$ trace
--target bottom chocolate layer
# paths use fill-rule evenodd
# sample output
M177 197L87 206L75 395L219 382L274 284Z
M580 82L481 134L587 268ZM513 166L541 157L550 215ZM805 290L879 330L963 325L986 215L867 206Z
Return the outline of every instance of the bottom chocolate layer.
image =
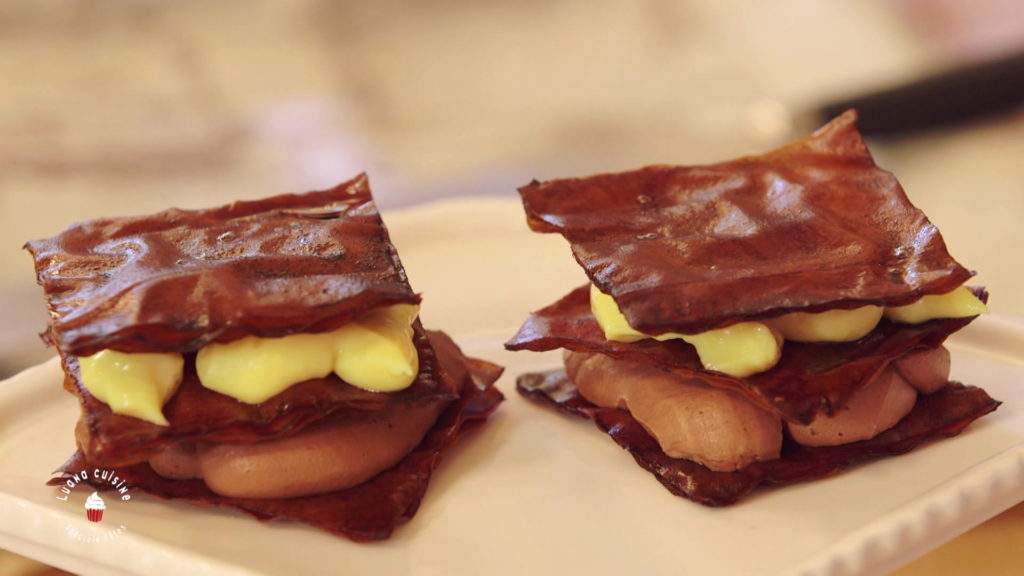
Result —
M439 464L444 454L462 434L486 420L504 398L492 384L502 372L500 368L487 362L465 358L468 374L463 383L460 397L448 406L420 444L398 464L364 483L345 490L305 497L278 499L234 498L221 496L210 491L201 480L170 480L158 475L145 463L117 469L119 476L133 487L162 498L184 500L200 506L227 508L242 511L260 520L291 520L307 524L355 541L381 540L388 538L396 527L413 517L426 491L433 471ZM50 484L59 484L76 471L103 468L101 464L88 461L79 450L57 472L63 475L51 480ZM109 484L98 482L94 485L97 489L112 488Z
M581 397L562 369L545 372L524 374L517 379L517 390L527 398L552 406L566 413L590 419L633 455L638 464L653 474L672 493L709 506L726 506L741 500L759 485L783 485L826 477L858 463L907 452L929 440L957 435L972 422L997 408L1001 403L993 399L982 389L953 382L933 394L920 396L911 412L893 427L872 439L834 447L805 447L785 438L780 459L755 463L734 472L716 472L690 460L672 458L664 454L657 442L628 412L619 409L598 407Z

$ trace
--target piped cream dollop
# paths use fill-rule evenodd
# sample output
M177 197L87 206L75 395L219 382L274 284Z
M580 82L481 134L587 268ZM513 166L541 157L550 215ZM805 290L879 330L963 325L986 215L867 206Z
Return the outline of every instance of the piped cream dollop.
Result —
M696 334L685 334L669 333L653 336L639 332L631 326L612 297L591 284L590 297L591 311L609 341L633 342L649 338L660 340L681 339L694 346L705 368L739 377L743 377L770 369L777 363L781 355L782 340L778 333L765 324L758 322L744 322Z
M835 309L817 313L793 312L770 320L771 326L780 332L786 340L804 342L848 342L857 340L868 334L876 327L883 315L884 308L880 306L865 306L853 309Z
M108 405L114 413L132 416L160 425L168 425L161 408L173 395L182 381L184 360L181 354L171 353L128 353L112 350L103 350L93 355L78 358L81 381L91 395Z
M591 284L590 297L591 311L609 341L632 342L650 338L658 340L681 339L694 346L704 368L739 377L744 377L771 369L780 360L784 340L804 342L846 342L858 340L873 331L883 316L891 321L914 324L940 318L955 318L973 316L987 311L985 304L964 285L946 294L925 296L910 305L899 307L864 306L852 309L836 309L815 313L796 312L759 322L747 321L697 334L668 333L657 335L644 334L632 327L612 297Z
M196 372L203 386L247 403L260 403L305 380L325 377L333 372L350 385L377 392L391 392L410 387L419 372L418 354L413 341L413 324L418 314L418 306L402 304L374 310L350 323L330 332L315 334L295 334L277 338L246 337L232 342L209 344L196 353ZM108 404L115 413L130 415L161 425L168 425L161 408L173 395L183 378L184 356L174 353L127 353L105 350L92 356L79 358L82 383L93 396Z
M908 305L904 306L886 308L884 314L887 319L896 322L911 324L915 324L938 318L955 318L973 316L988 312L986 305L965 286L961 286L945 294L927 295Z

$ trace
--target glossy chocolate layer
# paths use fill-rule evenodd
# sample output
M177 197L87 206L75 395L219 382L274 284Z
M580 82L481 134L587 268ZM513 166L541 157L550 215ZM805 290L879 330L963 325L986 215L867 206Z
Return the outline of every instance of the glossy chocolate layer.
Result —
M787 312L909 303L925 294L946 292L965 282L972 274L950 257L939 231L908 199L894 175L876 166L855 126L856 115L851 110L806 138L769 153L711 165L686 167L654 166L628 172L532 183L520 189L529 224L536 231L561 233L570 241L574 255L597 287L614 297L632 327L649 334L672 332L694 333L748 319L772 317Z
M130 352L153 351L192 351L211 341L230 341L249 334L267 337L330 330L375 307L399 303L418 303L371 197L368 179L363 174L330 190L233 203L219 208L190 211L174 209L147 216L101 219L78 224L52 238L28 242L52 317L46 338L66 354L84 356L107 348Z
M952 383L933 394L920 396L913 410L893 427L872 439L839 446L818 448L801 446L786 438L780 459L754 463L734 472L716 472L689 460L670 458L663 453L658 444L628 412L613 408L599 408L583 399L561 369L549 372L524 374L517 379L517 390L527 398L552 406L563 412L592 420L633 456L636 462L651 473L672 493L709 506L724 506L740 501L759 485L784 485L826 477L858 463L907 452L929 440L958 434L972 422L997 408L1001 404L979 388Z

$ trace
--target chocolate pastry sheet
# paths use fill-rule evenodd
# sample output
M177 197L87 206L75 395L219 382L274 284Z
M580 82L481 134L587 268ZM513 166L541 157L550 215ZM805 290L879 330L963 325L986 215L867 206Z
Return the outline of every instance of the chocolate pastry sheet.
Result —
M856 464L887 456L905 453L930 440L957 435L973 421L996 409L1001 404L979 388L952 383L931 395L919 397L912 411L892 428L869 440L833 447L804 447L786 438L780 459L754 463L734 472L716 472L689 460L672 458L665 455L658 444L628 412L618 409L597 407L582 398L562 369L548 372L524 374L517 379L517 390L527 398L552 406L566 413L591 419L623 448L629 451L639 465L651 473L672 493L709 506L724 506L737 502L758 486L785 485L829 476Z
M342 419L353 413L379 409L398 403L447 402L456 397L458 380L443 378L439 371L436 347L445 344L435 335L424 331L418 320L415 325L415 341L419 356L420 372L411 386L403 390L384 394L360 389L346 383L334 375L298 383L260 404L248 404L205 388L199 383L194 366L194 354L187 354L183 382L162 410L171 426L161 426L141 419L113 413L108 405L94 398L78 379L77 359L64 356L66 388L80 398L82 416L77 432L80 447L90 459L111 466L120 466L146 460L169 444L184 442L246 443L291 435L317 422Z
M157 475L146 463L117 468L119 475L131 485L161 498L184 500L198 505L239 510L261 520L288 520L301 522L356 541L380 540L389 537L397 526L413 517L427 489L433 471L460 436L489 416L504 398L493 385L501 373L501 368L485 361L464 357L446 335L430 333L441 358L441 371L444 379L454 381L448 387L459 389L460 395L446 409L418 447L395 466L364 483L348 489L308 497L278 499L229 498L212 493L201 480L169 480ZM90 470L98 466L78 451L58 471L69 475L84 469ZM96 488L109 489L111 485L99 483ZM56 485L64 481L59 477L50 482Z
M737 391L755 403L789 421L809 423L818 412L829 413L846 403L851 395L894 359L916 348L933 348L941 345L948 336L972 321L975 317L935 320L916 325L903 325L884 320L869 334L857 341L837 343L815 343L785 342L779 363L770 370L742 378L704 370L694 348L681 340L660 341L652 340L624 343L607 340L592 314L589 304L589 286L582 286L552 305L530 315L519 331L506 345L511 350L543 351L564 348L576 351L601 353L613 357L655 364L688 376L697 376L711 385ZM982 290L977 290L979 297L986 301L988 295Z
M36 261L37 278L44 290L52 317L46 339L68 355L87 356L106 348L129 352L194 350L211 341L230 341L249 334L270 338L296 332L321 332L336 328L372 308L399 303L418 303L374 204L365 174L329 190L298 195L290 194L195 211L173 209L143 217L100 219L75 225L55 237L26 244Z
M765 318L793 311L817 311L866 305L905 305L925 294L944 293L962 284L972 275L951 257L937 228L910 202L894 175L877 167L855 127L856 114L850 110L806 138L766 154L709 165L686 167L652 166L629 172L532 183L519 189L532 230L561 233L570 243L575 256L595 285L613 297L632 326L643 333L695 333L741 321Z

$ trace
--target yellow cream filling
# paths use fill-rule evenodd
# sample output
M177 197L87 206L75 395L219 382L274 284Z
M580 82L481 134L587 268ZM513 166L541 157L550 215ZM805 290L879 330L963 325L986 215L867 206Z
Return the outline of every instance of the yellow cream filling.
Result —
M882 317L884 308L880 306L865 306L853 309L835 309L816 313L794 312L769 320L772 327L779 331L786 340L804 342L848 342L857 340L871 332L875 328Z
M132 416L161 425L169 424L162 412L162 406L173 394L181 383L184 361L179 353L127 353L111 350L103 350L91 356L78 358L81 381L91 395L108 405L114 413Z
M856 340L871 332L883 316L892 321L915 324L938 318L954 318L971 316L987 312L986 306L966 287L962 286L945 294L925 296L910 305L899 307L866 306L850 310L838 309L815 313L795 312L761 322L744 322L698 334L685 334L669 333L658 335L648 335L635 330L628 322L613 298L591 284L590 297L591 310L608 340L623 342L633 342L649 338L658 340L681 339L694 346L704 368L721 372L738 377L743 377L770 369L779 361L783 340L806 342L843 342Z
M896 322L910 324L920 323L937 318L954 318L972 316L988 312L986 305L980 300L965 286L960 286L952 291L944 294L924 296L915 302L905 306L886 308L884 314L887 319Z
M214 343L200 349L196 355L196 369L201 385L250 404L263 402L297 383L335 373L349 384L372 391L391 392L409 387L419 372L418 356L413 340L412 325L418 314L418 306L401 304L374 310L354 321L331 332L315 334L295 334L277 338L262 338L251 336L227 343ZM184 361L181 354L126 353L104 350L92 356L79 358L82 382L92 395L109 405L114 412L134 416L161 425L168 425L161 409L181 383Z
M743 322L693 335L678 335L682 340L694 346L704 368L740 377L744 377L768 370L776 364L781 357L782 337L774 330L761 322Z

